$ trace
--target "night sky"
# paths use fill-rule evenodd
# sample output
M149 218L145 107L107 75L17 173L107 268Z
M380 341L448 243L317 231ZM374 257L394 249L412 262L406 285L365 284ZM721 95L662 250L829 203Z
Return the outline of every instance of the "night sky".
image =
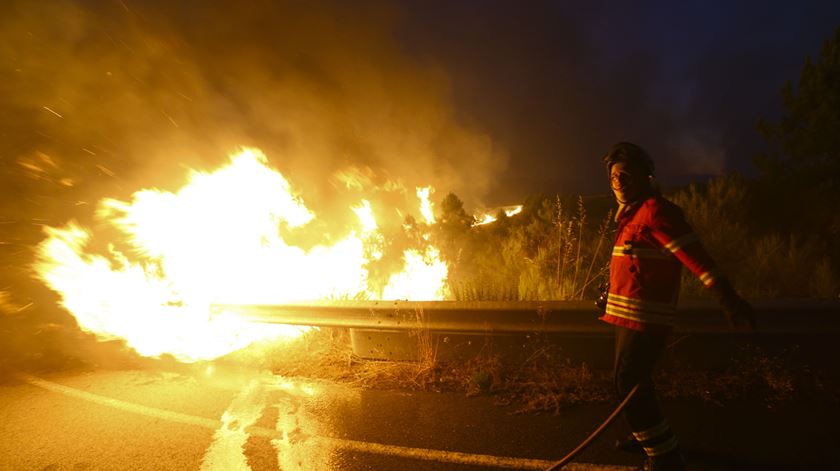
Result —
M732 2L726 1L678 2L595 2L536 2L528 9L510 8L510 2L484 2L485 8L476 8L477 2L441 2L431 9L426 1L414 3L403 37L421 57L443 64L453 81L455 101L469 118L509 151L508 171L497 180L503 188L603 192L597 159L614 141L629 140L645 146L657 161L659 178L666 185L679 185L695 177L738 171L752 175L751 156L764 145L754 126L759 118L773 119L782 112L780 90L785 80L796 80L806 56L817 57L822 43L840 24L840 2Z
M261 147L277 167L314 200L334 197L337 173L352 171L366 176L372 186L400 180L405 186L432 183L440 194L455 191L470 207L519 203L532 193L605 193L606 186L598 158L613 143L627 139L647 147L657 162L659 179L667 188L697 177L735 171L754 173L749 159L763 144L754 127L759 118L774 119L781 111L780 90L785 80L795 80L806 56L818 56L821 44L840 24L840 2L597 2L406 1L344 2L144 2L119 0L95 2L4 2L0 10L0 172L7 196L3 211L22 211L47 205L38 201L48 185L54 213L70 213L102 196L124 197L144 186L168 187L182 183L185 168L213 169L240 145Z

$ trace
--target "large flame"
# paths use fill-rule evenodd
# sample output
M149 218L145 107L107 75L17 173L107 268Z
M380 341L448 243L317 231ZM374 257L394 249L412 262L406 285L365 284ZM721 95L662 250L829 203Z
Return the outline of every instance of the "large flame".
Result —
M447 268L432 245L403 252L404 270L391 275L386 286L370 286L367 264L382 257L383 238L370 202L364 199L348 209L358 217L357 228L334 243L304 248L286 242L280 233L304 227L316 217L282 175L266 166L266 157L257 149L247 149L231 157L230 164L212 173L193 172L188 184L175 193L151 189L135 192L130 202L107 199L100 202L97 217L103 227L116 228L124 239L107 244L107 253L95 253L91 247L94 233L72 221L62 228L46 228L48 238L40 245L36 274L61 296L62 303L77 319L81 327L104 338L122 338L142 355L157 356L168 353L183 361L216 358L268 336L294 336L303 331L300 327L253 325L231 314L211 313L212 304L274 304L335 299L399 299L422 300L443 299ZM424 219L430 221L429 187L419 196Z
M433 206L430 200L430 195L433 190L432 187L421 187L417 189L417 195L421 202L420 210L423 216L426 223L430 225L435 223L435 218L433 212Z

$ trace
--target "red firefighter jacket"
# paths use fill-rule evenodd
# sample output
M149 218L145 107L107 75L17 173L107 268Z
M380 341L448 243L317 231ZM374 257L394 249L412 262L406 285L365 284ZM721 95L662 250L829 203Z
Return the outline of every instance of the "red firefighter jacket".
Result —
M610 282L606 310L601 319L607 322L637 330L651 330L668 331L674 323L681 279L681 271L683 264L708 287L712 287L720 277L712 259L705 250L678 206L657 194L644 200L623 208L618 216L616 237L610 265Z

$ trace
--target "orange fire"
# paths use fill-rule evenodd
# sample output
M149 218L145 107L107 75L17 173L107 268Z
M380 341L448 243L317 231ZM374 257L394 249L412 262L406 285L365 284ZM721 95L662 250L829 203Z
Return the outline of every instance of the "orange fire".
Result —
M474 222L471 227L480 226L490 224L496 221L497 217L492 214L498 214L498 211L503 211L507 217L511 217L521 213L523 209L523 205L513 205L497 208L494 210L484 210L474 215Z
M404 251L402 272L393 273L385 286L372 286L368 279L368 263L382 257L383 238L370 202L364 199L347 209L357 216L358 226L332 244L302 248L284 240L280 228L290 231L303 228L317 217L281 174L267 166L267 159L258 149L245 149L232 157L229 164L211 173L192 172L189 183L174 193L150 188L134 193L130 202L104 198L98 205L97 225L118 230L124 237L107 245L107 254L95 253L90 247L96 234L72 221L63 227L46 229L47 237L38 248L37 276L60 295L62 303L75 317L82 328L104 338L121 338L143 356L170 354L183 361L217 358L265 337L297 336L307 328L251 324L231 314L210 312L212 304L274 304L336 299L386 299L443 300L448 269L434 246ZM431 224L430 187L418 189L421 215Z

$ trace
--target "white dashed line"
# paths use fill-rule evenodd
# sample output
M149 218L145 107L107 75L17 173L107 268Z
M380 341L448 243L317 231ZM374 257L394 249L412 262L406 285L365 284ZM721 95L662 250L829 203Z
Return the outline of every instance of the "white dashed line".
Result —
M177 423L199 426L212 429L216 429L221 425L221 421L151 407L111 398L80 390L28 375L18 375L21 379L34 386L47 390L120 410L153 418L158 418Z

